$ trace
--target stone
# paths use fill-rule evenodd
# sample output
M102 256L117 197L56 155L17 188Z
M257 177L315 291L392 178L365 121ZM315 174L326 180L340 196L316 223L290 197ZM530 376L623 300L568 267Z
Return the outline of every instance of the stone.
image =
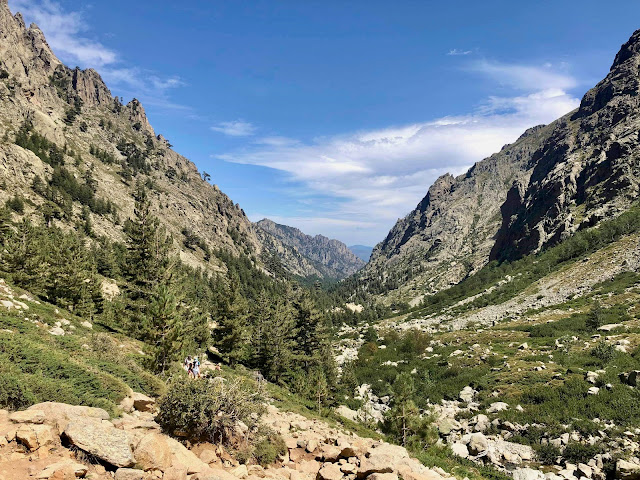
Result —
M142 470L127 468L118 468L115 473L114 480L145 480L145 472Z
M65 331L60 327L54 327L49 330L49 333L54 336L63 336L65 335Z
M594 387L590 387L587 392L588 395L598 395L600 390L598 387L592 386Z
M171 466L172 458L172 454L165 436L157 433L152 433L146 435L139 441L134 450L134 455L137 463L144 471L153 470L159 470L163 471L167 468Z
M204 472L209 470L209 466L197 457L193 452L189 450L182 444L173 438L165 437L165 439L171 451L172 457L172 466L186 469L188 475Z
M488 441L484 434L480 433L475 433L471 435L470 440L468 444L468 449L470 454L475 456L487 450L488 446Z
M368 476L366 480L398 480L398 475L395 473L375 473Z
M436 425L440 434L444 436L448 435L453 431L457 431L461 429L461 426L459 422L453 418L449 417L443 417L436 422Z
M640 479L640 464L634 463L621 459L616 462L615 478L619 479L632 480L636 480Z
M341 480L343 477L343 473L340 468L340 465L335 463L324 463L320 469L317 475L317 480Z
M450 447L453 453L458 456L462 458L467 458L469 455L469 451L466 445L456 442L452 444L451 443Z
M33 410L26 410L14 412L9 415L9 420L15 423L22 423L43 424L45 420L45 415L44 411L35 409Z
M359 420L358 419L359 415L357 411L353 410L348 407L344 405L341 405L335 409L335 412L339 415L347 419L355 422Z
M133 392L131 396L133 400L134 409L143 412L152 412L155 408L156 401L150 397L138 392Z
M472 402L477 392L471 387L467 386L462 389L462 390L459 395L460 400L464 402L468 403Z
M581 463L579 463L577 467L576 473L579 478L585 477L590 479L592 477L593 473L593 472L592 468L585 464Z
M131 449L129 435L125 432L114 427L110 424L106 425L90 419L86 419L76 418L71 421L63 432L71 444L99 458L105 462L117 467L132 467L135 463L135 459Z
M319 449L319 451L316 458L322 460L326 462L337 462L341 458L342 448L337 446L331 445L322 444Z
M518 468L513 473L513 480L544 480L545 478L543 472L529 468Z
M109 415L104 409L92 407L80 406L75 406L62 403L52 402L45 402L31 406L27 410L29 411L34 410L43 412L45 417L45 423L56 426L60 432L64 431L69 421L76 418L80 418L85 420L92 419L97 421L110 419Z
M585 377L586 381L594 385L596 384L599 378L599 374L595 372L591 371L588 371L585 375Z
M49 479L54 476L58 472L71 472L74 477L82 478L87 474L88 468L83 464L70 460L63 460L47 466L41 473L37 475L36 479Z
M395 463L393 457L385 454L379 454L367 458L361 459L360 466L358 472L358 477L363 478L375 473L392 473L393 469L391 465Z
M187 480L187 469L183 467L176 467L172 466L164 471L163 480Z
M22 424L16 432L16 440L26 446L32 451L34 451L40 448L56 445L59 440L57 433L53 427L49 425L26 424Z
M487 413L495 413L506 410L510 407L509 406L508 404L504 402L493 402L487 410Z

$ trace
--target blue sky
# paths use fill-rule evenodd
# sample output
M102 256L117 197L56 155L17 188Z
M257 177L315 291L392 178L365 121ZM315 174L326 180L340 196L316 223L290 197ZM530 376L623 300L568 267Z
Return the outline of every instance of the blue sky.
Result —
M435 179L446 172L457 174L516 138L526 127L549 122L576 107L585 91L605 76L618 49L640 25L640 1L543 1L531 2L493 1L255 1L251 2L200 0L173 2L156 0L85 2L62 0L9 0L10 7L41 27L57 55L70 66L93 67L101 73L115 95L140 98L156 131L165 135L178 151L192 160L255 221L265 217L298 227L310 234L321 233L352 244L374 244L383 239L394 222L415 207Z

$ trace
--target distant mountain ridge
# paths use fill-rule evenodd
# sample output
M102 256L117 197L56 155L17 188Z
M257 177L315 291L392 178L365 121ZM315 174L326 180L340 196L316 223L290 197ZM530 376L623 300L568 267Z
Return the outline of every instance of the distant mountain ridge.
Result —
M417 208L398 221L384 240L375 247L370 261L360 276L370 292L417 302L423 295L440 290L476 272L491 260L511 260L560 242L578 230L625 211L638 197L640 190L640 119L640 29L621 47L606 78L584 95L580 107L548 125L530 128L514 143L503 147L501 151L477 163L466 173L457 177L447 174L437 179Z
M354 254L367 263L369 261L371 254L373 250L373 247L362 245L353 245L348 247Z
M255 224L257 228L258 237L267 250L279 258L284 268L291 273L304 277L316 276L320 278L331 279L342 279L360 270L367 263L359 258L343 242L320 235L313 236L307 235L296 228L276 223L268 219L263 219Z

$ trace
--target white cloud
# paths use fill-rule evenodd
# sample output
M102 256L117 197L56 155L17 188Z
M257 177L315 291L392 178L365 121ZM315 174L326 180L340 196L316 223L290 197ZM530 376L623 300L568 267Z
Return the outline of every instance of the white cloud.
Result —
M257 128L250 123L240 120L235 121L221 122L216 125L211 127L211 130L220 133L230 136L239 137L246 136L250 136L254 134Z
M177 75L164 78L153 72L134 67L124 66L121 57L113 50L90 38L86 34L90 29L82 11L65 11L59 3L52 0L11 0L11 5L14 11L20 11L27 22L35 22L43 32L54 53L64 62L73 66L78 65L83 68L96 68L110 87L114 86L129 96L139 98L146 104L165 108L185 110L187 108L168 101L168 91L185 85Z
M304 143L267 143L216 156L226 161L270 167L286 172L293 180L301 182L314 194L330 195L341 200L332 211L325 211L319 216L280 218L284 222L311 232L318 231L317 224L327 228L325 234L344 239L349 243L371 243L381 240L396 220L414 208L437 177L447 172L461 174L474 163L497 151L505 144L513 141L529 127L552 121L575 108L580 102L566 91L577 82L564 72L555 72L549 68L483 62L473 66L474 71L508 84L515 91L513 96L490 97L478 108L466 115L440 118L424 122L345 134ZM342 227L340 222L366 222L356 230ZM327 223L327 218L339 223Z
M65 12L58 3L50 0L11 0L11 4L14 10L20 11L23 15L26 22L37 24L45 34L48 42L54 51L58 55L65 61L85 67L99 67L111 64L118 60L118 55L112 50L95 40L91 39L84 35L89 28L81 12Z
M465 56L470 54L473 52L470 50L460 50L455 48L450 50L449 51L447 54L449 56Z

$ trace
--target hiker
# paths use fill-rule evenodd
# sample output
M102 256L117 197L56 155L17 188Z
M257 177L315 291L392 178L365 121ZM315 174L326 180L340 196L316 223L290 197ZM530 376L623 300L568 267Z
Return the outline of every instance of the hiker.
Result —
M189 366L191 362L191 356L187 356L184 361L183 366L184 370L188 372L189 372L190 369Z
M200 378L200 363L197 356L196 358L195 356L193 363L193 367L192 371L193 371L194 378Z

